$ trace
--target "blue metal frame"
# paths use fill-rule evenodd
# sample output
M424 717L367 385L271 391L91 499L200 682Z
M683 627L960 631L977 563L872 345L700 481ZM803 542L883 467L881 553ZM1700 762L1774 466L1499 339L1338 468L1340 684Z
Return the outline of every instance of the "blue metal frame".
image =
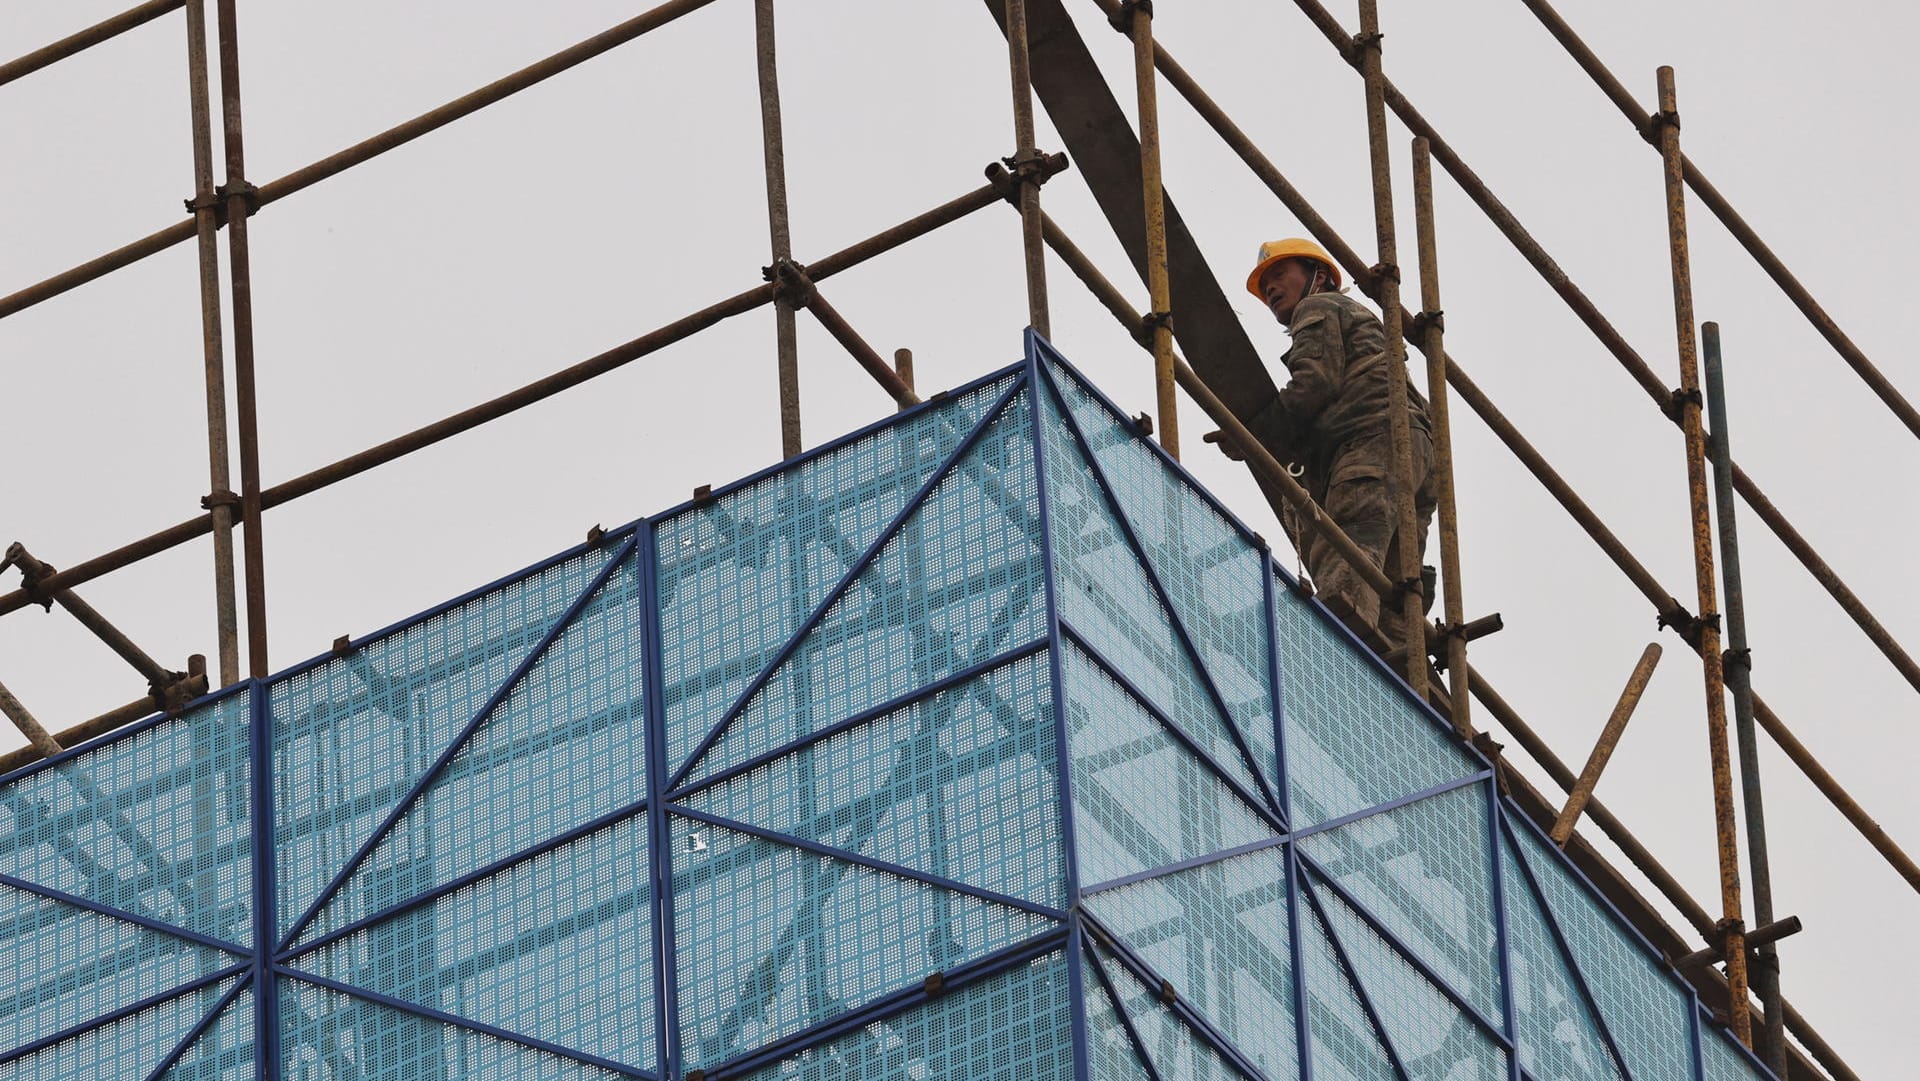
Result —
M251 973L255 999L255 1072L257 1081L279 1081L281 1074L279 1001L273 974L278 915L273 776L272 730L268 704L268 683L253 679L249 683L249 778L253 805L250 826L252 844L253 908L254 937Z
M1518 1024L1511 959L1510 921L1507 904L1501 831L1502 814L1496 777L1490 775L1486 782L1485 797L1489 870L1495 921L1497 954L1505 1032L1513 1050L1509 1056L1509 1078L1520 1081L1521 1068L1519 1051Z
M114 919L126 921L157 932L202 946L237 955L250 955L253 951L250 947L222 940L140 914L97 902L88 898L5 874L0 874L0 886L5 886Z
M755 676L671 776L665 788L677 790L700 761L801 644L900 529L991 426L1027 382L1018 378L984 413L941 465L928 477L796 629L775 655Z
M250 971L245 973L229 988L188 1032L178 1040L168 1055L151 1071L145 1075L145 1081L160 1081L165 1075L215 1023L220 1014L236 1000L240 994L253 984L254 974Z
M1299 870L1297 847L1289 844L1285 849L1287 899L1289 926L1289 948L1294 979L1293 991L1296 1035L1301 1069L1301 1081L1313 1081L1314 1074L1311 1038L1309 987L1303 947L1300 907L1298 901L1304 877Z
M1089 473L1101 492L1109 512L1122 534L1122 541L1129 548L1148 583L1176 638L1199 679L1206 694L1268 805L1284 816L1276 795L1268 786L1266 776L1248 747L1239 726L1184 624L1102 467L1092 452L1090 444L1049 371L1036 361L1036 367Z
M292 926L280 942L280 949L287 949L326 906L420 796L443 771L477 730L486 722L591 601L636 548L636 538L630 538L608 557L587 585L563 611L506 679L423 773ZM258 708L265 715L264 701Z
M649 877L651 889L651 933L652 963L655 979L656 1068L662 1077L679 1077L678 1041L677 955L674 947L670 839L663 807L666 770L669 766L665 743L665 703L661 677L664 667L659 596L657 527L651 520L643 523L638 535L642 602L643 695L646 737Z
M1124 940L1092 914L1082 909L1079 915L1095 932L1092 941L1096 949L1104 949L1150 988L1172 988L1174 993L1168 1011L1202 1041L1207 1044L1233 1068L1251 1081L1267 1081L1266 1075L1207 1018L1194 1009L1187 997L1179 993L1178 986L1158 973ZM1124 1011L1124 1006L1116 999L1116 1007Z
M1162 1081L1162 1077L1147 1051L1145 1045L1130 1017L1120 1003L1117 991L1096 956L1088 957L1094 948L1090 944L1083 946L1082 957L1083 968L1089 959L1093 962L1091 968L1109 1005L1120 1021L1137 1060L1151 1081Z
M1391 1034L1387 1029L1366 987L1316 893L1303 876L1298 883L1321 928L1324 932L1347 983L1354 992L1373 1031L1400 1081L1412 1081Z
M237 976L246 977L250 967L250 962L241 962L199 977L189 983L147 996L131 1004L75 1024L19 1047L0 1052L0 1067L70 1039L102 1028L156 1006Z
M179 719L182 715L233 696L247 692L249 684L243 681L207 694L186 703L178 714L160 712L69 748L63 749L60 753L32 762L0 776L0 788L6 787L33 774L67 762L111 744L135 737L154 728Z

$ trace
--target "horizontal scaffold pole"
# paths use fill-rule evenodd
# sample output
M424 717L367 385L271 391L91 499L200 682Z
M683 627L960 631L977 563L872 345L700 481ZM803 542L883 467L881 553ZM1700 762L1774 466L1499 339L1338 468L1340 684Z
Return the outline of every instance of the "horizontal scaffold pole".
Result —
M129 31L182 7L186 0L149 0L136 6L0 66L0 86L4 85Z

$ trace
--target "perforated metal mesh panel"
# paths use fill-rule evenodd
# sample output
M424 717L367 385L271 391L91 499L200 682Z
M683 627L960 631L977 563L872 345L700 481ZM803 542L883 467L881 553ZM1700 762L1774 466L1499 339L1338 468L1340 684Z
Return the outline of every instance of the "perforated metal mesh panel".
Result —
M1504 1022L1498 959L1484 788L1471 784L1302 839L1300 851L1385 923L1394 934L1496 1024Z
M1768 1075L1737 1043L1733 1036L1708 1018L1703 1017L1701 1023L1702 1064L1704 1068L1705 1081L1760 1081Z
M1504 1079L1512 1051L1533 1081L1692 1081L1696 1054L1714 1081L1765 1076L1715 1028L1690 1023L1695 1000L1549 845L1515 823L1495 891L1482 762L1317 607L1292 594L1257 545L1108 403L1036 341L1028 363L679 511L634 524L330 656L0 781L0 1079L238 1081L681 1080L695 1068L718 1081L1066 1081L1084 1054L1091 1081L1298 1081L1303 1026L1317 1081L1395 1078ZM1625 1072L1603 1054L1603 1031L1618 1041Z
M984 1081L1068 1081L1073 1077L1071 993L1064 956L1053 954L946 993L921 1006L865 1025L846 1035L790 1055L748 1076L753 1081L928 1081L951 1078Z

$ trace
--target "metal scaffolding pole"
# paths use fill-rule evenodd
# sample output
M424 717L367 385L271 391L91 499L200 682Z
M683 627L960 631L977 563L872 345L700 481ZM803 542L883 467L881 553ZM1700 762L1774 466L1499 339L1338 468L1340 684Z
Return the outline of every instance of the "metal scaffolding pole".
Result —
M1421 485L1413 466L1406 369L1389 154L1383 96L1383 81L1377 0L1359 0L1361 34L1356 40L1366 87L1366 108L1376 233L1379 261L1374 269L1387 344L1389 433L1395 464L1394 505L1396 542L1388 548L1389 575L1397 580L1398 593L1382 602L1399 604L1407 682L1422 699L1427 698L1428 670L1419 530L1414 507L1415 489Z
M1175 461L1179 459L1178 419L1174 372L1172 319L1168 265L1168 246L1157 106L1157 76L1154 66L1153 9L1151 0L1125 0L1113 23L1128 34L1134 48L1142 186L1145 217L1146 260L1151 309L1142 328L1151 335L1151 348L1154 359L1157 433L1161 445Z
M1914 435L1920 436L1920 411L1902 396L1753 229L1710 182L1704 173L1683 154L1681 160L1684 180L1709 211L1713 213L1859 377ZM1658 148L1653 119L1546 0L1521 0L1650 144Z
M1712 464L1722 574L1725 588L1728 643L1725 673L1734 704L1736 745L1739 757L1755 930L1775 922L1751 683L1751 652L1748 646L1733 489L1730 441L1718 325L1710 321L1702 326L1707 411L1711 427L1707 442ZM1771 941L1758 946L1758 959L1751 981L1763 1004L1767 1021L1758 1051L1779 1076L1785 1077L1786 1056L1777 949Z
M1658 643L1650 643L1643 652L1605 725L1581 773L1570 790L1568 800L1549 832L1554 843L1564 848L1590 798L1601 774L1617 746L1626 726L1645 691L1662 652Z
M1708 483L1684 193L1679 158L1679 123L1672 67L1662 66L1657 72L1661 110L1659 129L1666 184L1666 205L1680 371L1680 391L1675 397L1684 433L1698 610L1696 630L1703 667L1723 916L1721 923L1726 970L1732 994L1731 1019L1733 1031L1742 1042L1751 1045L1737 828L1733 801L1713 545L1713 531Z
M772 261L771 271L775 273L791 259L791 248L781 109L778 87L773 0L754 0L756 57ZM782 456L789 459L802 451L795 310L783 301L775 305L778 387Z
M62 746L4 684L0 684L0 710L28 740L32 750L42 757L50 757L61 752Z
M1014 155L1006 162L1018 184L1017 203L1021 213L1023 250L1028 301L1028 324L1045 337L1050 337L1039 193L1044 162L1036 143L1026 9L1026 0L1004 0L1016 147Z
M1430 150L1426 139L1417 137L1412 142L1416 227L1422 310L1416 322L1427 367L1428 401L1433 443L1433 485L1437 508L1444 603L1445 658L1451 716L1456 732L1465 737L1472 732L1470 712L1470 670L1467 662L1463 590L1444 345L1444 319L1440 296Z
M238 499L231 490L225 370L217 237L223 210L214 185L205 11L205 0L186 0L188 67L195 194L191 204L196 227L203 356L205 376L210 491L204 503L212 516L217 652L220 685L225 686L240 680L233 526Z
M0 85L6 84L149 22L182 6L185 0L150 0L32 52L0 65Z

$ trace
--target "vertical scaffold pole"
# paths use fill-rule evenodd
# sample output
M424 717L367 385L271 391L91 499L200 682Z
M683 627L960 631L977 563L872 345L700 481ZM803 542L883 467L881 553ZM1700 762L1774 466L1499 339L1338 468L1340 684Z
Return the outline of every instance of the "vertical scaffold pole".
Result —
M269 675L260 475L248 232L248 216L257 204L256 190L245 178L235 0L218 0L217 9L226 183L217 193L224 199L228 235L235 358L235 384L242 488L241 509L244 533L249 675L257 679Z
M1025 0L1005 0L1005 17L1011 79L1016 149L1009 163L1018 184L1018 202L1021 218L1030 325L1044 337L1050 337L1039 190L1043 162L1036 144Z
M1157 412L1157 430L1162 447L1177 461L1179 457L1177 402L1174 374L1167 236L1157 112L1157 77L1152 23L1153 9L1151 0L1126 0L1117 18L1123 19L1134 49L1148 280L1151 308L1145 319L1153 350Z
M1706 452L1700 389L1674 73L1670 65L1658 68L1659 112L1655 117L1663 163L1681 384L1674 403L1680 413L1684 435L1699 616L1697 628L1703 665L1723 916L1720 925L1730 998L1730 1021L1737 1038L1752 1046L1737 836L1727 741L1724 676L1714 570L1713 529L1707 486Z
M220 685L225 687L240 679L233 528L237 500L231 490L223 337L218 260L219 198L215 192L212 152L208 56L206 46L205 0L186 0L186 16L194 187L193 209L196 224L206 393L210 492L207 501L213 524L217 650Z
M1728 414L1725 400L1719 326L1709 321L1702 328L1707 409L1710 427L1708 445L1713 469L1722 576L1725 591L1728 646L1724 676L1734 702L1736 744L1739 756L1755 929L1775 923L1751 684L1751 660L1744 615L1744 598L1737 535ZM1758 964L1750 979L1765 1009L1765 1027L1759 1050L1760 1057L1782 1078L1787 1076L1787 1054L1777 949L1771 941L1758 946Z
M1433 444L1433 477L1438 519L1445 620L1448 630L1445 643L1451 719L1456 732L1463 738L1471 737L1470 672L1466 655L1467 638L1461 631L1465 621L1444 345L1444 323L1440 296L1430 148L1425 137L1416 137L1412 142L1416 229L1422 309L1420 330L1426 358L1430 416Z
M778 88L773 0L754 0L756 52L769 223L774 268L791 258L791 247L781 111ZM795 309L783 299L775 305L779 401L782 455L788 459L802 451Z
M1384 569L1398 583L1407 683L1423 700L1427 694L1427 656L1419 547L1413 495L1419 481L1413 475L1403 329L1387 134L1377 0L1359 0L1361 30L1355 42L1366 87L1366 109L1378 250L1378 298L1387 340L1389 376L1389 432L1395 463L1395 499L1397 563Z

